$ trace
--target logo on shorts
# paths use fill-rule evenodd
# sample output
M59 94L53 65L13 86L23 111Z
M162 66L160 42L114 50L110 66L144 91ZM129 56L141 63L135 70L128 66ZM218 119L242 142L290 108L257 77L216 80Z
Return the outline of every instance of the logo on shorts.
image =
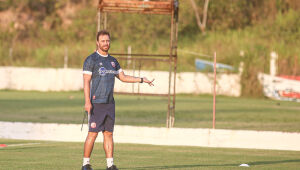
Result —
M94 122L91 123L91 128L96 128L96 123Z
M112 67L115 67L115 63L113 62L111 62Z

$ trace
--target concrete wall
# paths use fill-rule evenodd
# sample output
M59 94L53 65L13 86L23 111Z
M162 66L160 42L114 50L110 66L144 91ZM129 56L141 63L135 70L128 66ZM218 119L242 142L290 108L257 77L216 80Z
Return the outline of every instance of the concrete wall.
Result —
M79 90L83 88L82 75L82 69L70 69L38 68L14 67L0 67L0 89L26 90L49 91L62 91ZM139 73L135 70L135 76L145 76L150 79L155 78L154 87L150 87L146 84L138 84L140 83L131 84L123 83L116 79L115 92L130 92L153 93L168 94L168 83L169 77L168 72L158 71L142 71ZM212 94L213 84L213 74L208 74L188 72L177 73L176 80L176 93L208 94ZM231 96L240 96L241 94L240 76L237 74L218 74L217 77L217 89L216 87L217 94ZM133 74L132 70L124 70L125 73L131 75Z
M39 68L13 67L0 67L0 89L24 90L50 91L61 91L78 90L82 89L83 84L82 75L82 71L78 69L69 69Z
M269 131L258 131L236 130L208 129L176 128L167 129L169 128L144 127L128 126L115 125L114 140L117 143L132 143L143 144L183 146L221 147L228 148L241 148L262 149L285 150L289 150L300 151L300 133L273 132ZM33 123L11 122L0 122L0 138L16 139L35 140L82 142L85 140L88 129L86 123L84 126L83 131L80 131L82 125L78 124L65 124L43 123ZM102 134L96 140L102 142Z

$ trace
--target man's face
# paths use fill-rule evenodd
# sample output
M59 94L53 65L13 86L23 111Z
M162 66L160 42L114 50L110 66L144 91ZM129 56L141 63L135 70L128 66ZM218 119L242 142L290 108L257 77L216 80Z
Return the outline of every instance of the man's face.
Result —
M102 51L107 52L108 52L108 51L110 47L110 39L108 35L100 35L98 41L97 40L98 49L99 47Z

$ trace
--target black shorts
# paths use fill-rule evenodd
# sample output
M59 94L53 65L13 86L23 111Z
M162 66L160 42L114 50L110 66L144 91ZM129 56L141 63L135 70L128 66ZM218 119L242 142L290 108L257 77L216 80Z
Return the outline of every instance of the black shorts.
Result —
M114 128L115 118L115 104L110 104L94 103L93 106L90 117L89 122L89 132L95 132L106 131L113 132Z

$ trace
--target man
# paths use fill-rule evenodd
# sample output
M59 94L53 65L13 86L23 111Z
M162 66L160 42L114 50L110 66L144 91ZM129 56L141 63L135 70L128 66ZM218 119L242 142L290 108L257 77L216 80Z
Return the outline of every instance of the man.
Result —
M90 117L89 122L89 130L84 146L84 154L82 170L92 170L90 163L90 158L93 148L98 132L102 131L103 137L103 147L106 155L107 163L107 170L118 170L113 161L113 151L114 147L113 140L113 134L115 118L115 104L113 94L115 76L123 82L128 82L133 83L137 82L141 83L145 82L152 86L154 79L150 81L145 77L142 78L125 75L116 59L108 54L110 46L110 35L108 31L103 30L97 33L97 51L87 57L84 63L83 70L84 87L85 105L85 109L88 113Z

